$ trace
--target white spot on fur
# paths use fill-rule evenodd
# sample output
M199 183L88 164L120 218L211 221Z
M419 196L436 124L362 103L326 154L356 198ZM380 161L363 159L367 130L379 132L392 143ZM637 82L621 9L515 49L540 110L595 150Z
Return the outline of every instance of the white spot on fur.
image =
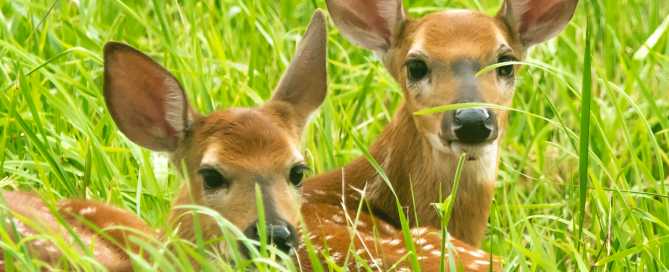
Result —
M489 261L480 259L476 259L478 260L474 260L474 263L481 265L489 265L490 263Z
M412 235L417 236L421 236L427 233L427 228L423 227L418 227L420 228L415 228L411 230Z
M426 239L422 238L416 240L416 244L420 246L425 244L427 241Z
M469 251L468 253L474 257L481 258L485 256L485 252L484 252L481 250L477 250L475 251Z
M480 268L479 264L475 263L470 263L467 267L468 269L473 270L478 270Z
M431 244L427 244L421 248L425 251L427 251L431 250L435 247Z
M439 250L432 250L430 253L434 256L441 256L441 251Z
M90 206L80 210L79 213L79 214L83 215L87 215L94 214L96 212L96 208L94 207L90 207Z
M333 221L337 223L342 223L344 222L344 218L341 216L336 214L332 216Z

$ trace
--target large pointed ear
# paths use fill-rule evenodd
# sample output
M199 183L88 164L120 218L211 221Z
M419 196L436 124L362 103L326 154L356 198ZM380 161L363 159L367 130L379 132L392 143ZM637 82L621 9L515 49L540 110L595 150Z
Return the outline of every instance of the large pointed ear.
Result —
M402 0L327 0L326 3L331 16L335 24L342 33L351 41L355 43L379 53L383 53L389 49L394 43L403 22L406 18L405 12L402 4Z
M190 107L184 92L179 82L166 70L147 56L133 48L122 43L110 42L104 46L104 96L109 110L113 119L121 131L132 141L147 148L158 151L173 151L177 148L190 124L195 113Z
M303 126L310 114L318 108L323 102L327 92L327 60L326 43L327 35L324 16L320 10L317 10L313 16L304 36L298 45L296 52L288 68L280 80L272 100L289 104L298 117L299 127Z
M528 48L533 45L547 40L559 34L565 27L573 16L579 0L504 0L503 6L498 13L498 17L502 18L506 22L525 48Z

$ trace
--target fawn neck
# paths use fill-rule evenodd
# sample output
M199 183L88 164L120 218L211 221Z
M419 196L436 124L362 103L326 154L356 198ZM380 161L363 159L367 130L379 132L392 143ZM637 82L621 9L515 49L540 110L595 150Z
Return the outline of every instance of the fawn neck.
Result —
M370 151L372 155L383 168L412 226L417 224L441 227L441 218L432 203L442 202L451 192L458 162L458 156L436 150L425 136L416 127L410 111L403 104L398 111L395 117L372 146ZM305 195L308 201L332 202L339 200L335 198L327 199L326 194L330 192L341 192L343 181L346 198L353 201L348 205L355 205L359 195L352 187L366 190L366 199L372 207L377 215L383 217L393 224L399 227L399 218L395 204L395 199L391 190L366 159L360 158L343 168L307 181L305 187ZM489 175L490 170L481 168L496 168L496 160L492 162L488 161L464 162L459 187L448 228L449 232L455 237L473 245L478 246L483 236L494 191L494 176ZM480 165L484 163L495 165Z
M402 106L393 121L372 148L372 152L384 169L403 207L406 211L412 224L441 226L441 219L432 203L441 202L451 193L459 157L454 154L444 153L435 149L427 138L418 131L411 114L406 107ZM494 177L480 173L488 170L480 169L493 166L479 164L492 162L481 161L471 162L466 161L463 167L452 215L448 228L451 234L473 245L478 245L483 236L494 191ZM392 218L393 223L399 221L392 192L380 177L376 176L369 184L369 200L373 206Z

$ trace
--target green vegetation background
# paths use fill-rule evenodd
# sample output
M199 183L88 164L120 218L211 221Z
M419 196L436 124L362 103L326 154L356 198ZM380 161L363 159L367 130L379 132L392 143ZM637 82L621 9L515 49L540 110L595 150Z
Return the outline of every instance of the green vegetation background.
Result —
M550 66L549 70L527 67L520 72L513 107L542 117L514 111L504 138L497 189L484 248L504 258L507 271L669 271L669 85L669 0L594 0L581 2L573 21L559 37L532 50L529 60ZM196 108L205 113L230 106L254 106L267 99L289 61L315 7L326 9L323 0L181 1L52 1L0 0L0 186L6 190L34 190L51 199L78 197L96 199L134 211L156 228L164 225L172 198L180 185L164 155L154 154L129 142L117 129L106 110L101 91L102 68L101 53L103 43L113 40L126 42L153 56L178 77ZM402 99L401 91L372 54L347 42L330 22L329 27L329 96L305 135L305 153L316 174L343 165L362 153L353 139L370 144L389 121ZM579 178L578 173L581 100L586 20L592 29L592 98L587 196L583 236L579 239ZM493 15L500 5L500 0L404 1L412 17L444 8L473 8ZM0 245L10 246L7 240L0 239Z

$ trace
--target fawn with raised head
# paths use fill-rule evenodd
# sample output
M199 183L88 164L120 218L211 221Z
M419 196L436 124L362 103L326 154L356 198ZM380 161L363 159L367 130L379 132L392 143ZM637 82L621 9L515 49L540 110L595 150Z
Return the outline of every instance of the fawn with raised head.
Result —
M500 137L504 132L507 121L507 111L490 108L467 108L427 115L414 115L419 110L455 103L478 102L510 106L514 92L515 74L519 68L515 65L505 65L477 76L482 68L489 65L524 59L529 47L556 36L569 22L577 6L578 0L505 0L496 16L489 16L476 11L464 10L449 10L433 13L418 19L408 19L401 0L327 0L327 6L335 24L349 40L374 52L401 87L405 100L393 119L370 149L370 153L384 170L410 223L436 228L441 227L441 219L432 203L440 203L451 191L459 156L466 153L460 184L448 226L449 234L478 248L483 238L498 169ZM323 205L331 205L340 211L342 203L347 207L357 207L361 196L358 191L364 191L365 210L371 214L399 228L400 222L395 196L382 178L365 158L361 158L340 169L312 178L305 182L303 212L309 210L316 214L313 225L322 220L334 221L333 211L324 212Z
M323 102L327 88L326 79L325 22L320 10L314 15L290 65L281 79L271 100L256 108L233 108L203 116L190 107L180 83L165 69L144 54L124 44L108 43L104 49L104 97L112 117L119 128L132 142L153 150L169 152L172 162L187 181L173 205L195 204L213 209L252 239L258 239L256 187L261 189L268 241L279 249L288 252L298 245L297 231L301 199L299 190L306 167L299 148L300 137L309 117ZM132 269L126 250L133 252L139 249L128 238L136 233L120 229L103 231L103 235L89 228L90 224L104 230L116 226L128 227L150 236L158 236L140 218L128 212L92 201L82 200L63 200L55 208L89 247L95 242L92 251L98 261L112 271L126 271ZM4 229L17 231L18 236L28 236L36 233L36 229L45 229L66 237L70 237L39 197L29 193L9 192L3 194L13 217L9 217ZM194 240L193 214L184 209L172 209L171 223L183 238ZM56 262L60 257L58 250L48 241L36 239L28 244L31 252L46 262ZM213 242L221 233L218 224L209 216L197 216L203 239ZM27 218L40 225L26 224L21 219Z

